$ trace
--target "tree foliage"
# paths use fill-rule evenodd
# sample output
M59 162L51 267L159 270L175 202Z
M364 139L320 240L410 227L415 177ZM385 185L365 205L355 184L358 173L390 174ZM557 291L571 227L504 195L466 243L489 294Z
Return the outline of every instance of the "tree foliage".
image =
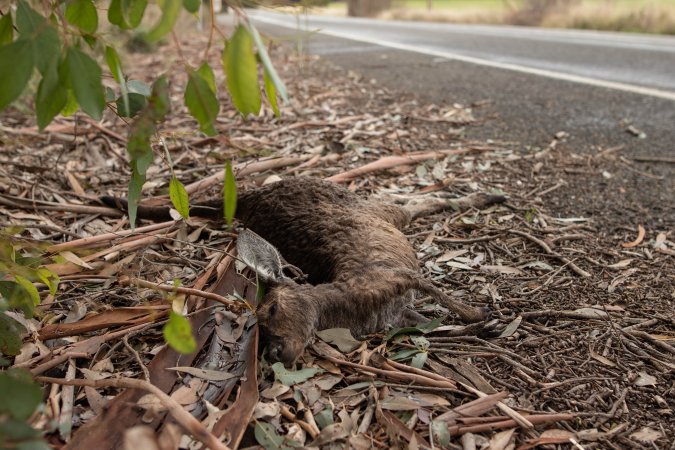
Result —
M37 87L32 100L38 129L43 130L59 115L67 116L80 111L98 122L107 110L129 120L127 149L131 171L128 192L130 222L133 226L147 170L154 160L156 146L164 144L158 127L171 110L167 76L160 73L150 86L127 76L116 44L110 38L110 30L132 30L143 35L144 41L157 42L171 33L183 9L192 14L196 13L202 4L200 0L158 0L162 14L156 22L146 27L144 19L148 0L111 0L106 14L98 14L104 3L93 0L11 0L0 5L0 112L19 100L29 85ZM0 230L0 367L7 366L10 358L20 353L25 328L15 310L30 319L40 301L40 293L34 283L44 284L51 295L57 294L59 278L46 267L48 261L40 247L15 239L16 230ZM231 37L222 41L222 70L227 78L226 86L233 103L245 120L261 111L261 82L273 112L279 116L278 95L286 101L286 90L270 61L260 35L239 9L234 8L238 23ZM41 400L41 393L25 371L0 371L0 391L14 393L4 397L0 411L0 446L44 448L37 433L26 422ZM183 60L188 82L183 88L185 105L198 124L200 131L208 136L217 134L216 119L220 109L214 68L205 59L195 68ZM194 342L188 319L173 311L164 332L168 344L182 352L194 351ZM225 169L224 197L227 201L223 215L231 222L236 204L236 187L230 162ZM176 210L186 219L189 214L188 194L183 185L173 176L170 186L170 196ZM109 74L114 84L103 85L103 77Z

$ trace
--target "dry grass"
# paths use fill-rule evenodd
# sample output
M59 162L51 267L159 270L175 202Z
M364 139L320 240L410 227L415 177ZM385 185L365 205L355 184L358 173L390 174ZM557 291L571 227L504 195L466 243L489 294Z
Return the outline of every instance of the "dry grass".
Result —
M383 19L457 23L479 23L510 24L562 28L591 29L597 30L670 34L675 34L675 2L656 0L634 1L610 0L595 0L573 1L559 2L556 7L534 13L528 10L528 2L505 2L496 6L489 2L478 2L456 6L447 2L434 2L434 6L430 11L420 3L402 2L397 6L378 16ZM335 15L345 15L344 4L332 4L329 8L312 9L311 13Z
M648 3L638 7L627 4L610 1L590 4L584 3L572 7L565 11L555 12L545 17L540 25L546 27L589 29L613 31L642 32L665 34L675 34L675 3L670 5L653 3Z

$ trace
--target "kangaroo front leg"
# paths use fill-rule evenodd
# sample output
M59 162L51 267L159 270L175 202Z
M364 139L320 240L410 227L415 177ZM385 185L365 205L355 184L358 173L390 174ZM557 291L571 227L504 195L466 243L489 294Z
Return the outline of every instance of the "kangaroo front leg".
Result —
M467 305L457 300L451 298L429 281L419 276L415 288L416 289L431 296L452 312L456 313L464 322L479 322L488 319L490 315L490 310L487 308L478 308Z

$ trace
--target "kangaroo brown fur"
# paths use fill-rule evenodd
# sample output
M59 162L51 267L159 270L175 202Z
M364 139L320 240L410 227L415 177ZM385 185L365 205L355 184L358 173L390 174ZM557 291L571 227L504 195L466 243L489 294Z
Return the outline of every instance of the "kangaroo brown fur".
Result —
M269 342L270 358L288 364L294 362L312 338L315 331L330 328L348 328L356 337L387 328L414 325L426 319L409 308L414 290L428 294L468 322L482 321L486 316L486 312L451 299L421 275L414 249L401 231L414 217L453 207L481 206L501 201L503 197L478 194L458 199L429 198L413 200L402 206L387 203L374 199L365 199L334 183L314 178L291 178L238 194L236 217L248 228L276 247L287 262L301 269L308 277L309 284L301 284L282 276L270 276L269 273L281 273L281 268L273 268L264 278L268 285L267 292L257 310L258 323ZM221 218L223 209L221 199L191 207L190 215ZM169 221L168 207L142 207L138 208L138 217ZM126 209L125 202L110 197L102 198L105 203Z

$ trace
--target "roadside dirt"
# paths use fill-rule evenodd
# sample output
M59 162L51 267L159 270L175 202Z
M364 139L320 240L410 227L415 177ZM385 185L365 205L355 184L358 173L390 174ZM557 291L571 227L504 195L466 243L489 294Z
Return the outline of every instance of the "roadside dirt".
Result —
M216 139L203 139L181 106L182 94L174 84L174 112L161 131L168 142L176 174L186 186L210 178L211 183L196 185L190 201L220 194L219 176L225 160L234 159L241 188L278 176L333 176L394 156L429 155L420 161L346 178L349 188L365 195L381 191L431 193L440 189L459 195L479 190L501 192L509 196L508 204L462 214L449 212L415 222L408 231L425 273L452 296L493 309L499 336L466 336L450 325L463 325L449 316L440 329L402 332L398 337L367 336L354 348L339 350L319 340L291 375L256 358L252 313L231 295L228 308L184 296L202 349L219 342L216 364L210 351L181 358L165 349L160 332L170 305L157 290L127 285L129 279L168 284L178 277L182 286L204 289L215 284L253 299L225 251L235 235L223 225L199 221L169 223L157 231L117 237L129 225L113 211L75 209L74 205L93 205L100 194L124 195L129 175L124 151L125 125L111 116L98 126L80 117L58 120L47 134L35 134L34 125L14 109L1 115L0 141L5 149L0 174L0 215L4 223L22 226L15 236L26 242L78 243L70 249L78 257L58 261L63 286L55 298L44 298L39 317L25 324L32 331L16 364L53 377L149 378L184 408L203 419L208 413L202 399L215 388L209 420L237 446L351 448L431 447L461 448L472 443L500 448L579 442L585 448L668 448L673 443L675 396L675 241L672 203L666 205L668 176L671 166L645 167L623 157L622 149L597 141L597 151L582 151L566 133L544 133L545 139L516 141L483 137L495 126L491 106L438 104L403 90L392 91L371 76L345 71L324 60L299 56L279 47L273 52L292 99L278 120L267 107L262 117L241 121L221 88L222 110ZM46 403L57 406L68 395L75 406L64 418L74 423L74 435L49 429L52 420L65 420L57 408L47 408L33 419L55 446L111 448L119 444L127 428L141 423L142 410L132 406L140 396L111 384L106 388L69 392L45 383ZM167 45L159 56L133 55L131 78L147 80L154 74L174 68L179 61L162 59L177 50ZM164 202L171 173L159 151L144 194ZM214 370L179 377L165 368L205 363L236 375L229 381L213 381ZM145 413L151 429L171 435L168 415ZM183 52L198 60L205 38L182 41ZM418 309L430 317L445 317L447 312L419 298ZM76 239L113 233L94 250ZM81 350L96 339L108 340L93 351ZM70 351L79 355L68 362L55 359ZM215 67L220 57L215 50L209 57ZM527 417L537 426L522 427Z

